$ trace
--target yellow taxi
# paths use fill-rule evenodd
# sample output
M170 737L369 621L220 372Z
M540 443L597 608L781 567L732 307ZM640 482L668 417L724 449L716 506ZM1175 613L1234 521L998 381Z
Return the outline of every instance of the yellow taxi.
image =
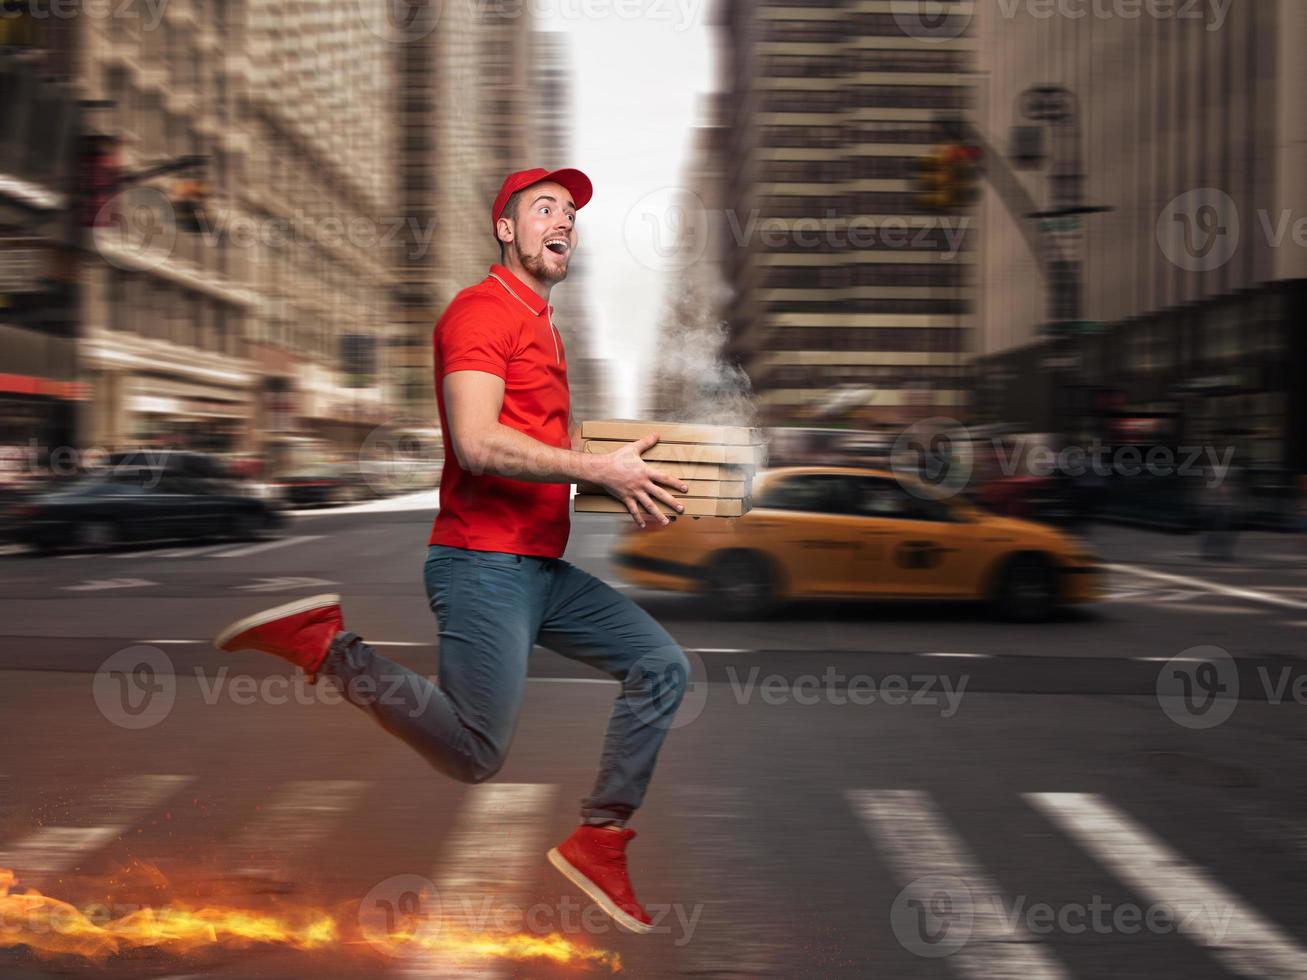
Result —
M994 515L955 497L940 498L932 488L890 471L850 467L811 466L767 470L754 477L751 511L739 518L677 517L664 527L651 521L643 530L630 521L611 558L625 581L643 587L705 594L716 612L730 618L761 618L783 600L821 597L986 600L1001 617L1017 621L1042 621L1063 604L1091 601L1099 597L1101 564L1082 540L1045 525Z

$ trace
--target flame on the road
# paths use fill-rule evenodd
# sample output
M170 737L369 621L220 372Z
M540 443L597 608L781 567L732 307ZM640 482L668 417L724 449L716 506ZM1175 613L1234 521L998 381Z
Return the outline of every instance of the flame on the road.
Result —
M618 954L580 945L559 934L524 933L504 935L455 930L442 926L431 928L413 919L400 920L387 937L362 936L355 918L344 912L306 906L263 911L226 905L173 902L163 906L144 906L114 918L103 914L104 905L81 908L33 889L16 891L17 880L12 870L0 868L0 949L26 947L41 955L79 957L99 961L134 950L153 949L174 955L213 949L241 949L264 944L308 952L366 945L400 957L422 952L445 952L456 956L517 959L546 959L560 964L608 966L613 973L622 969Z

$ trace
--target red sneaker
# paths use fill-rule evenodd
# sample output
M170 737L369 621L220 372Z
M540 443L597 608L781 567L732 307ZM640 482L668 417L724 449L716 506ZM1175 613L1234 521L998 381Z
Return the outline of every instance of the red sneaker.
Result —
M312 676L321 665L337 632L343 629L343 618L340 606L340 596L336 594L322 594L296 600L235 621L217 634L213 641L214 646L226 653L249 648L279 656L300 667Z
M549 862L584 892L621 926L632 932L644 934L652 931L652 920L636 899L628 876L625 853L626 844L637 835L629 827L616 830L590 825L580 825L562 844L548 852Z

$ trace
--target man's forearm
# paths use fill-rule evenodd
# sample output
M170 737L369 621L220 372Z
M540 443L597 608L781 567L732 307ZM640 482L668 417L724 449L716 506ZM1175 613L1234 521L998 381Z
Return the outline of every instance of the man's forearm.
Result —
M479 475L488 474L532 482L551 483L597 482L602 462L600 457L575 450L550 446L502 423L498 423L467 450L467 458L460 457L460 461L469 471ZM574 434L571 443L578 444Z

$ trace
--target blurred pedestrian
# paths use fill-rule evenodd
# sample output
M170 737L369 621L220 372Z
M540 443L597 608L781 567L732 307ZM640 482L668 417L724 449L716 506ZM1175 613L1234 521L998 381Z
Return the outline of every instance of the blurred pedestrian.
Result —
M1231 468L1213 484L1206 485L1206 497L1202 510L1202 531L1200 541L1200 555L1204 560L1229 561L1233 559L1235 544L1240 516L1240 497L1237 484L1238 475L1235 469Z

